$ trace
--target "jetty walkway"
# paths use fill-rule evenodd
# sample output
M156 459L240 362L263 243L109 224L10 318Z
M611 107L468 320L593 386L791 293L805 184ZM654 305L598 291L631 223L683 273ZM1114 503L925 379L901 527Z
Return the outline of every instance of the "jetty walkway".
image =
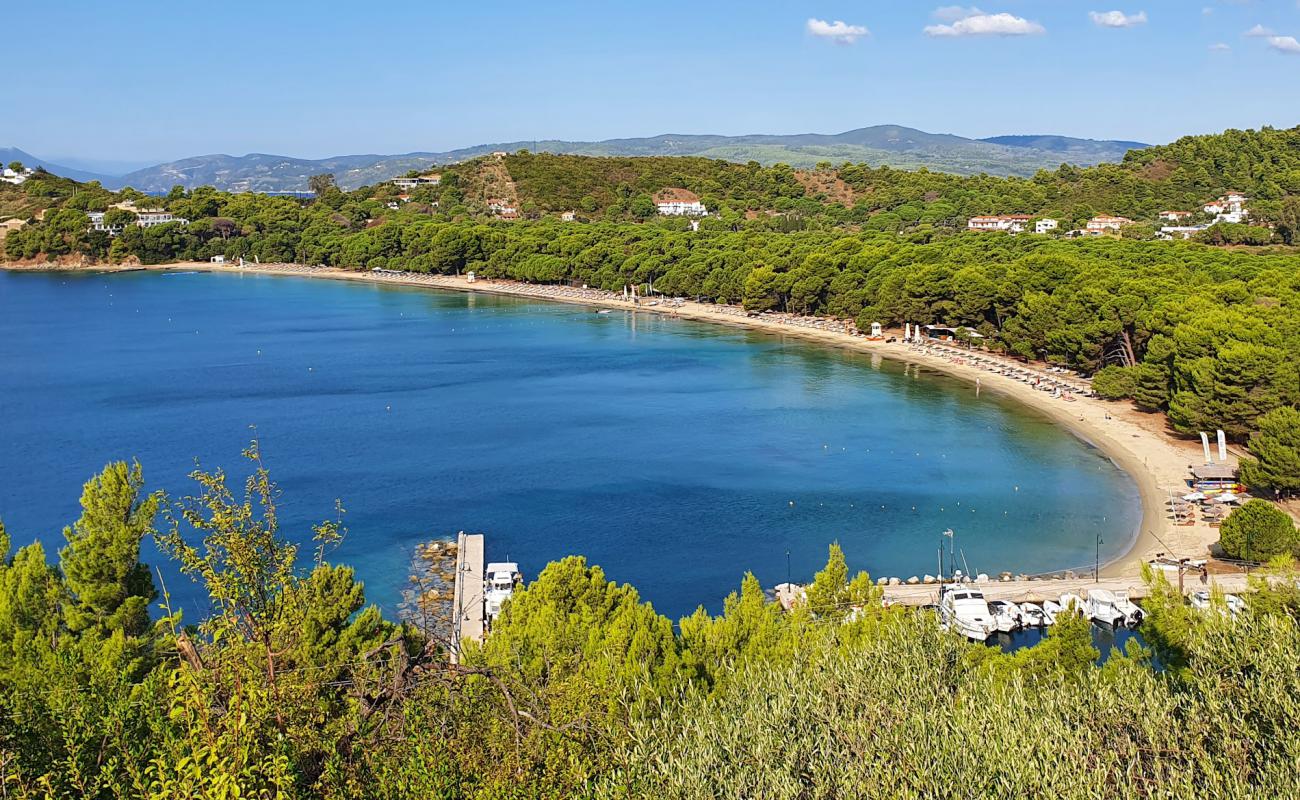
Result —
M1141 578L1104 578L1094 582L1089 575L1085 578L999 581L995 580L968 584L981 590L987 600L1007 600L1019 603L1055 600L1062 594L1074 594L1085 598L1088 590L1101 589L1113 592L1126 591L1131 599L1143 599L1149 592ZM903 584L883 586L884 598L892 604L918 606L938 603L938 584ZM1184 593L1189 595L1197 591L1210 589L1216 586L1226 593L1238 593L1247 589L1249 576L1242 574L1211 574L1203 584L1197 571L1189 571L1184 578ZM1177 586L1177 571L1165 572L1171 584Z
M484 584L484 534L467 534L461 531L458 536L457 556L453 596L453 606L451 658L454 664L458 661L461 642L467 641L482 642L486 628L483 590Z

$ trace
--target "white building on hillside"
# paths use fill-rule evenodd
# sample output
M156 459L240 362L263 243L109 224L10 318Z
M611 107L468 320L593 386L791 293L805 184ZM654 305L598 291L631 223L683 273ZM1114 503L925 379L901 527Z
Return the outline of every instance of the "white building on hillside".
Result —
M428 186L436 186L440 184L441 178L440 174L432 174L413 177L404 177L394 179L390 182L399 188L407 190Z
M1220 222L1236 224L1244 221L1249 215L1246 206L1248 199L1245 195L1235 192L1231 192L1205 205L1202 209L1208 214L1215 215L1215 222Z
M658 214L663 215L705 216L709 213L707 209L699 200L694 201L668 201L657 203Z
M96 231L101 231L106 232L111 236L116 236L121 233L123 226L119 225L109 226L104 223L105 212L88 212L87 216L89 217L91 224L90 229Z
M1014 233L1022 232L1028 222L1033 218L1029 215L1017 215L976 216L968 219L968 230L981 231L1006 231Z
M0 180L16 185L24 182L33 175L35 171L30 168L25 168L20 171L16 171L5 166L0 173Z
M1127 218L1116 216L1101 215L1093 218L1086 223L1086 230L1092 232L1119 232L1124 226L1133 224L1133 221Z
M1207 229L1208 226L1202 225L1194 226L1165 226L1161 227L1157 235L1159 239L1170 240L1178 239L1185 240L1190 239L1198 233Z
M187 224L188 220L184 218L175 216L170 212L159 210L138 210L137 215L136 226L143 228L148 228L173 222L178 222L183 224Z
M1035 234L1045 234L1057 229L1060 226L1058 220L1050 218L1045 218L1035 221Z
M653 198L657 208L658 214L668 216L688 216L699 217L708 215L708 209L702 203L697 194L682 188L665 188L656 193Z

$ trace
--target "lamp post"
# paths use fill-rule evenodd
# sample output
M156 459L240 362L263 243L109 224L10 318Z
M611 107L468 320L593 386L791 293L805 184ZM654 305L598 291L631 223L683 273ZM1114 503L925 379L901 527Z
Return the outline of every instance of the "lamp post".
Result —
M1096 544L1094 568L1094 583L1099 582L1099 557L1100 547L1103 542L1102 538L1099 533L1096 537Z
M787 559L787 585L791 585L791 557L790 550L787 549L785 554Z

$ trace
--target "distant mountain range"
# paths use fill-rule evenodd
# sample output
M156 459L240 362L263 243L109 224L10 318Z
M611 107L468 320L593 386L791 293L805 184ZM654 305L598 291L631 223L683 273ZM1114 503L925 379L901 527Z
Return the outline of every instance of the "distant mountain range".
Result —
M586 142L543 140L487 144L443 152L420 152L397 155L347 155L315 160L264 154L198 156L147 167L119 176L99 175L48 163L15 149L0 150L5 164L18 159L29 165L41 164L51 172L80 180L99 180L109 189L130 186L146 192L165 192L178 183L188 188L209 184L223 190L273 192L305 191L310 175L333 172L340 187L351 189L436 165L462 161L497 151L513 152L519 150L595 156L696 156L740 162L786 163L796 167L810 167L821 161L864 163L910 169L924 168L959 174L1028 175L1066 163L1084 166L1121 160L1127 151L1149 146L1140 142L1084 139L1061 136L1002 136L976 140L950 134L935 134L900 126L884 125L862 128L838 134L754 135L737 136L664 134L659 136Z
M10 147L0 148L0 166L6 166L15 161L21 162L25 167L42 167L49 172L65 177L84 182L95 180L103 182L116 179L101 174L65 166L42 159L16 148Z

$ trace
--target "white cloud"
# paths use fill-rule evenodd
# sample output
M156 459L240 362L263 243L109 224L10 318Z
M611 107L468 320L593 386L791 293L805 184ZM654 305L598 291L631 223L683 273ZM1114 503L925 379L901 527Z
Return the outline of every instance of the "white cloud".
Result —
M1227 43L1216 43L1210 45L1208 49L1212 52L1219 53L1228 52L1232 49Z
M933 11L931 16L938 21L949 23L970 17L984 15L983 11L976 7L964 7L956 5L938 8Z
M833 22L811 18L806 23L808 33L815 36L828 39L839 44L853 44L861 37L871 35L867 27L859 25L853 25L837 20Z
M1273 49L1283 53L1295 55L1300 55L1300 43L1295 36L1270 36L1267 40L1268 46Z
M1259 24L1257 24L1242 35L1249 37L1269 37L1274 35L1274 31Z
M1102 27L1115 28L1126 28L1147 23L1147 16L1144 10L1130 15L1118 10L1104 12L1091 11L1089 15L1094 24Z
M1005 12L993 14L976 14L958 19L948 24L929 25L924 28L924 34L933 37L998 36L1011 36L1040 35L1046 32L1045 28L1038 23Z

